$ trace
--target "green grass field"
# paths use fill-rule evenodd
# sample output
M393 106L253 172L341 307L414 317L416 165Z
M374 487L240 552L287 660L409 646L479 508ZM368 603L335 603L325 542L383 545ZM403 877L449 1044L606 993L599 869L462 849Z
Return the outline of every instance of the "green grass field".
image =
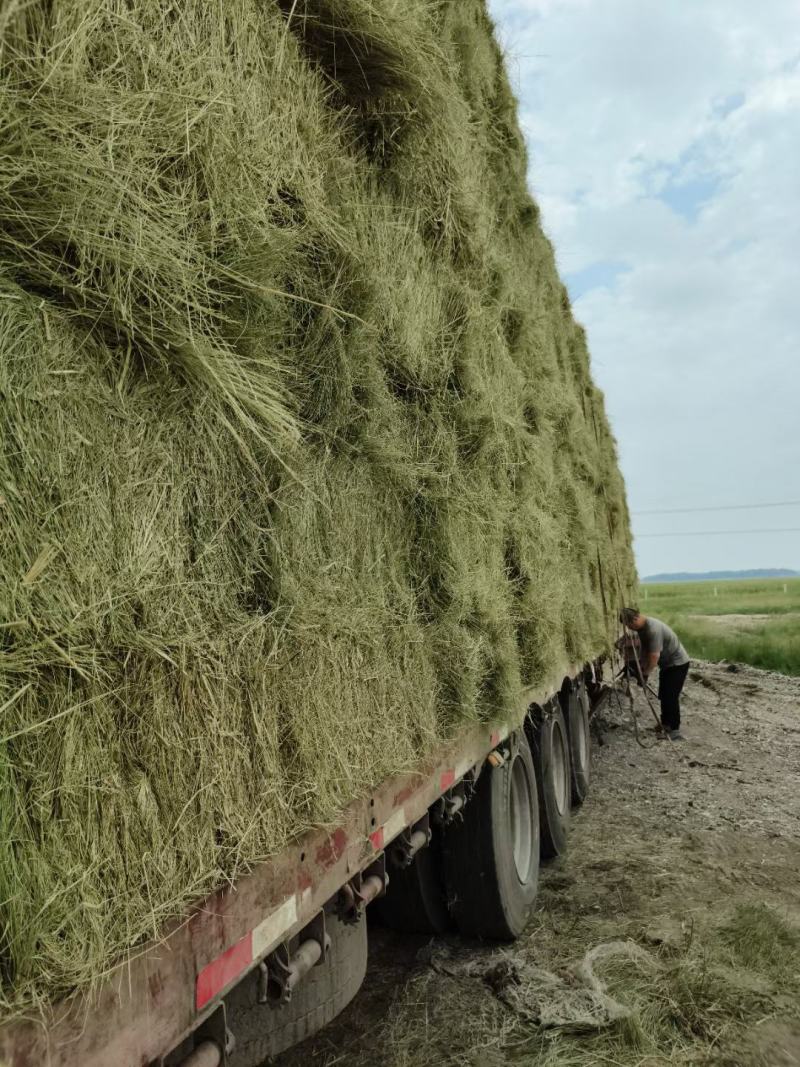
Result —
M685 582L641 585L639 605L645 614L652 614L673 626L691 655L710 660L726 660L745 663L791 675L800 675L800 579Z

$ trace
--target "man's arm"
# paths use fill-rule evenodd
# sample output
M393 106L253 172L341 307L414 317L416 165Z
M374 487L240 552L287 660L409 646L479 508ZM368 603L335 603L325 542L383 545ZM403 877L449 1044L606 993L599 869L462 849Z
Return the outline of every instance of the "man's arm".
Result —
M643 676L646 680L649 675L655 668L657 666L660 654L660 650L656 650L654 651L650 651L643 659L641 663Z

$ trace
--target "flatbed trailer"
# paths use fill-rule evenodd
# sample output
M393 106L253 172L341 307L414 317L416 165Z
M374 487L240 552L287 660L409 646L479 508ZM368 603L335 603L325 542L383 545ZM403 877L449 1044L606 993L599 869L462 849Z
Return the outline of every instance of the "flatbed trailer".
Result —
M0 1065L13 1067L249 1067L319 1029L353 997L363 978L366 959L365 906L385 893L395 871L407 869L435 835L446 835L448 826L480 816L479 806L501 826L489 832L489 854L513 858L525 895L518 916L499 916L503 935L515 935L526 918L538 874L541 824L551 852L560 850L547 819L566 818L581 774L588 779L588 715L596 668L571 665L553 673L546 684L522 692L515 720L473 726L431 755L417 772L395 776L349 807L337 825L313 830L241 879L199 903L185 920L171 923L156 940L137 949L110 974L95 995L55 1003L46 1017L0 1025ZM477 842L473 871L461 876L463 897L485 892L488 914L498 896L493 859L482 860ZM493 774L507 783L500 791L477 786ZM537 757L538 784L532 786L532 763L527 738ZM552 723L550 747L542 748L543 724Z

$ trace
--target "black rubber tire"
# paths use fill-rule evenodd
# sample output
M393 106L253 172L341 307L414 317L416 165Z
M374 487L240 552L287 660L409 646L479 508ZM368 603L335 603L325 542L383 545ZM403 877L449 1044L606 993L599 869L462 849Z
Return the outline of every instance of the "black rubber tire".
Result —
M474 794L465 807L462 819L449 828L444 841L444 872L450 911L460 932L466 936L505 941L517 939L526 926L538 887L539 857L539 818L535 770L530 748L524 735L519 735L511 757L499 768L486 764L478 778Z
M368 910L369 919L398 932L438 935L451 931L455 925L448 909L442 866L442 834L435 830L431 843L416 854L410 866L400 869L389 866L389 885L386 894L375 901Z
M591 763L591 745L588 696L583 681L579 679L562 690L561 705L564 713L569 741L571 772L571 798L573 807L581 805L587 797L590 785Z
M571 809L571 776L569 752L569 740L565 720L557 698L553 698L535 718L533 732L533 752L539 795L541 853L543 859L550 859L561 855L566 851Z
M279 1007L259 1004L257 1000L258 972L252 972L226 996L227 1024L236 1039L235 1049L228 1059L229 1067L259 1067L267 1058L275 1056L317 1032L335 1018L355 996L363 982L367 961L367 925L364 917L357 925L346 925L331 915L326 921L327 932L331 938L331 947L325 962L311 969L294 991L289 1004Z

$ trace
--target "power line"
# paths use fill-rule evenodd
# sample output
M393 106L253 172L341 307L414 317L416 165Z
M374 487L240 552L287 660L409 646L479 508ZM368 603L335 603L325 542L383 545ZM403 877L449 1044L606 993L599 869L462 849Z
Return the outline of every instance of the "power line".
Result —
M745 510L765 508L800 506L800 500L773 502L757 504L742 504L719 506L695 507L660 509L633 511L631 515L651 515L708 512L735 510Z
M800 528L777 528L755 529L723 530L695 531L677 531L640 534L635 534L633 539L638 540L645 538L680 537L699 536L728 536L740 534L763 534L786 533L800 533Z

